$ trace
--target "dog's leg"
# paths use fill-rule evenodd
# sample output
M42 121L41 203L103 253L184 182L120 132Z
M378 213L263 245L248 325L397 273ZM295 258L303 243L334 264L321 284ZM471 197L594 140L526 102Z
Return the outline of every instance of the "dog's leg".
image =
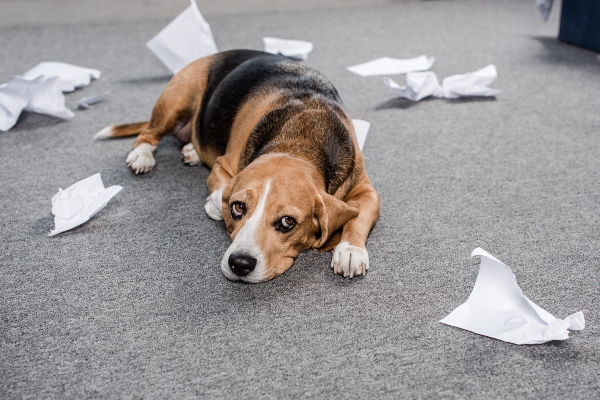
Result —
M379 216L379 198L366 175L364 175L361 181L348 193L345 200L347 204L359 210L359 215L348 222L343 228L340 243L334 248L331 266L336 274L351 278L358 275L366 275L366 272L369 268L369 259L366 247L366 241L369 233Z
M190 142L184 146L183 147L181 152L183 157L183 162L187 165L193 166L198 165L201 161L200 157L194 147L194 144Z
M223 190L229 183L232 178L233 173L230 168L228 163L225 161L224 157L217 158L209 176L207 182L208 189L210 194L207 199L204 207L206 212L209 217L215 220L223 220L222 200Z

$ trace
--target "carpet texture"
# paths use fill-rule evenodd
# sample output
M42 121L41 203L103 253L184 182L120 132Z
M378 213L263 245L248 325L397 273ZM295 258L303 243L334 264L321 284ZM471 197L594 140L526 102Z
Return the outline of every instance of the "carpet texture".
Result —
M0 399L173 398L595 398L600 391L600 250L600 61L597 54L557 42L559 6L547 24L541 22L533 1L432 1L336 10L224 16L209 18L219 49L260 48L262 35L313 41L316 48L305 63L325 73L337 87L352 116L373 123L364 149L367 170L381 198L381 216L368 241L371 268L366 278L342 279L329 268L331 253L302 252L293 268L271 282L255 285L228 282L220 272L219 260L230 243L222 223L210 220L203 211L208 169L182 165L177 142L169 137L158 145L155 171L136 177L124 164L134 139L94 142L91 136L107 125L148 119L155 101L170 79L167 71L143 45L169 21L1 29L0 82L4 82L43 61L62 61L102 70L102 78L66 97L71 109L81 97L112 89L111 99L66 121L26 112L12 130L0 134ZM468 297L476 278L479 261L468 256L479 245L512 267L524 294L560 319L584 309L588 327L565 341L533 346L515 346L438 323ZM364 78L345 71L345 67L383 56L406 58L422 54L436 56L432 70L441 78L495 64L500 74L492 86L502 91L496 100L426 100L416 103L391 98L378 77ZM51 238L46 236L53 226L50 198L57 190L100 171L105 185L122 185L125 189L86 225Z

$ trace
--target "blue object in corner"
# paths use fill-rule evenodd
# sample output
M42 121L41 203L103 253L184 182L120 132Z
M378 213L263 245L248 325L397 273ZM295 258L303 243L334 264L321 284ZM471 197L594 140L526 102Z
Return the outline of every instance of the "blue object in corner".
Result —
M600 0L563 0L560 23L559 39L565 42L595 51L600 52Z

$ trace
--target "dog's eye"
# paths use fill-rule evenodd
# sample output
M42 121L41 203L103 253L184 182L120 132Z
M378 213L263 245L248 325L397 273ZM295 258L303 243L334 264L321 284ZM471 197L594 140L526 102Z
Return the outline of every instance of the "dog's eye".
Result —
M287 232L291 230L296 224L296 220L292 217L288 216L285 216L276 222L275 225L276 230L282 232Z
M244 204L240 202L235 202L231 204L230 209L231 207L231 212L232 218L238 220L242 218L242 217L246 212L246 208Z

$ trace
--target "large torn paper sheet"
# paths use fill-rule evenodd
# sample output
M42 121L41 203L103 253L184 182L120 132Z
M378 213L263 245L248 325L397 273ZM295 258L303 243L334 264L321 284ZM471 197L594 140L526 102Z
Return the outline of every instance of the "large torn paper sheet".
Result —
M83 67L61 62L42 62L25 73L23 77L27 79L33 79L40 76L53 77L58 77L61 84L61 88L63 92L70 92L82 87L89 85L92 79L100 79L101 71L94 69Z
M309 53L311 53L313 49L313 44L310 42L298 40L291 40L268 37L263 37L264 51L269 53L282 55L297 60L306 60Z
M359 148L362 152L364 145L371 124L366 121L358 119L352 119L353 124Z
M174 74L190 63L205 56L218 52L210 27L200 12L195 0L190 0L190 5L178 16L153 38L146 43L147 47L157 56L170 71Z
M436 58L422 55L418 57L410 59L399 59L384 57L361 64L356 65L346 68L349 71L365 77L370 76L405 74L410 72L425 71L429 70L432 66Z
M585 320L582 312L578 312L562 320L556 318L526 297L517 283L514 275L509 267L481 248L476 248L470 256L481 256L479 273L472 292L467 301L439 322L479 334L519 345L526 344L539 344L554 340L564 340L569 338L569 330L583 330L585 326Z
M33 79L26 79L22 77L16 77L7 83L0 85L0 130L6 131L14 126L23 110L45 114L64 119L68 119L73 117L74 113L65 107L65 98L62 92L62 85L58 77L50 77L40 76Z
M115 185L105 189L99 173L74 184L64 190L60 189L52 198L52 212L55 216L55 229L50 232L48 236L52 236L74 228L86 222L98 212L107 205L110 199L123 189L121 186Z
M389 77L384 77L383 80L386 87L397 96L413 101L417 101L430 96L441 98L454 99L464 97L492 97L498 94L499 90L487 87L497 78L497 71L495 65L491 64L474 72L446 77L440 85L436 75L432 71L409 73L406 76L407 86L401 86Z

